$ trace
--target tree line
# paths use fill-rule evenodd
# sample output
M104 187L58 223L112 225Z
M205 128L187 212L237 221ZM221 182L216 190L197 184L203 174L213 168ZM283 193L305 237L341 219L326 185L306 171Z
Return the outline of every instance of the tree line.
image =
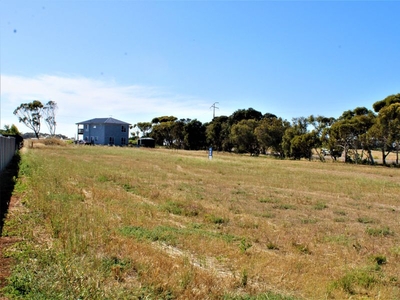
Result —
M143 137L150 137L154 139L157 145L171 148L191 150L202 150L212 146L215 151L224 151L256 155L269 153L281 158L302 159L300 158L311 159L313 155L317 155L321 161L325 160L325 155L329 154L334 160L343 155L345 162L376 164L371 150L380 150L382 155L382 163L386 166L386 159L389 153L396 153L396 165L398 165L398 154L400 147L400 93L388 97L373 104L373 110L363 107L358 107L352 110L347 110L338 118L319 116L314 116L294 118L290 122L270 113L263 114L252 108L236 110L231 116L215 116L211 122L203 123L195 119L179 119L173 116L164 116L155 118L148 122L139 122L131 128L138 137L140 132Z

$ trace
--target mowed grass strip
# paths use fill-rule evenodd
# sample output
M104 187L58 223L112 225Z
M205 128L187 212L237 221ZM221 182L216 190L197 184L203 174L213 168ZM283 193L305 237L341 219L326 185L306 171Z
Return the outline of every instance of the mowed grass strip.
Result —
M161 299L338 299L363 297L393 299L400 297L400 201L400 174L399 169L316 162L283 160L218 153L209 161L206 151L184 151L110 147L49 146L33 148L23 155L16 190L21 199L21 207L10 213L3 231L7 234L20 237L22 241L9 250L8 254L16 258L17 264L5 293L11 297L66 299L133 299L138 298Z

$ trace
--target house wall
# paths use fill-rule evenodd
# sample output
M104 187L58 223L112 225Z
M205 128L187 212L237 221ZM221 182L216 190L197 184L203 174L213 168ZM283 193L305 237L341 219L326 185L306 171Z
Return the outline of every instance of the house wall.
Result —
M86 141L93 141L95 145L96 144L102 144L100 145L109 144L105 140L104 128L104 124L85 124L83 133L84 131L83 139Z
M119 146L127 145L128 144L129 132L129 127L128 125L116 124L108 124L105 128L105 142L106 144L110 144L110 137L114 137L114 145ZM122 144L122 138L126 139L124 144ZM125 129L125 133L122 129L123 126Z
M83 137L84 141L92 141L96 144L103 145L110 145L110 137L114 138L114 142L113 145L119 146L128 145L129 131L129 125L123 124L84 124ZM122 138L126 139L125 140L125 144L122 143ZM124 127L125 131L122 130L122 127Z

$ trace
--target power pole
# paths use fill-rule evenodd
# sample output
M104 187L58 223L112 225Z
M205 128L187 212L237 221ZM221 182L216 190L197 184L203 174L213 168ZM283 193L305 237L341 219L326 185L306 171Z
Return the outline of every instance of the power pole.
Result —
M214 104L210 107L210 109L213 108L213 120L215 117L215 109L220 109L217 107L216 106L217 103L219 104L219 102L214 102L216 103L212 103Z

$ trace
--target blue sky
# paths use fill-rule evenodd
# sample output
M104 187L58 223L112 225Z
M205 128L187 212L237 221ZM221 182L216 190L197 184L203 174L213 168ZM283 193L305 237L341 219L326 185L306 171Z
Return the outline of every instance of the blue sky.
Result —
M294 117L314 115L338 117L343 111L361 106L372 108L373 103L400 91L400 2L396 1L153 1L69 0L35 1L1 0L0 5L1 126L15 124L23 132L31 131L18 121L12 111L19 105L36 99L45 103L50 100L58 102L57 132L74 137L76 130L75 123L93 118L110 116L134 124L165 115L195 119L205 122L211 121L213 113L210 106L218 101L216 115L231 115L235 110L251 107L264 113L272 113L289 121ZM42 125L42 133L48 129Z

